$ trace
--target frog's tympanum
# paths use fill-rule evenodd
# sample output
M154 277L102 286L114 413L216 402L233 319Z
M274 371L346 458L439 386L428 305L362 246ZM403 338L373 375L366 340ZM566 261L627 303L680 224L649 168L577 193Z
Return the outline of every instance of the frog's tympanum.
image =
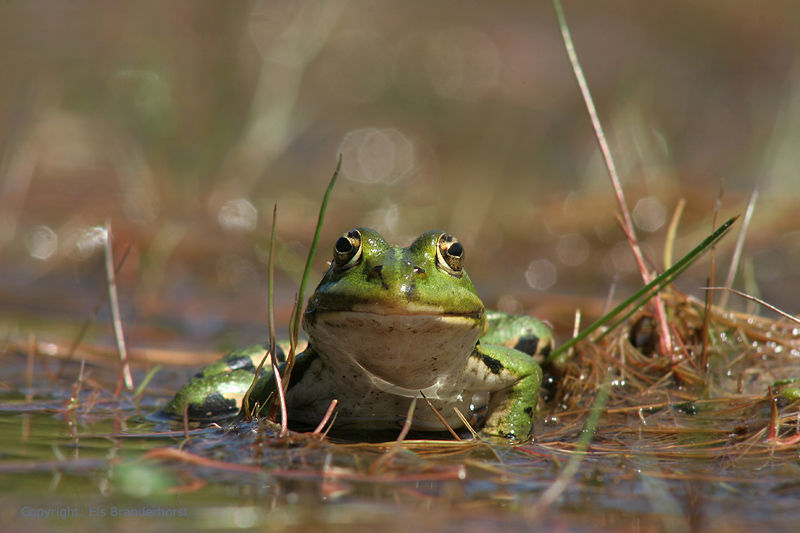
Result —
M396 430L404 425L412 399L419 396L411 428L420 431L442 431L446 427L422 398L423 394L452 428L464 427L455 407L468 419L483 408L482 435L518 440L528 438L537 408L542 372L535 358L548 354L554 344L550 328L531 316L513 316L486 310L463 267L465 251L459 240L441 231L427 231L406 248L389 245L375 230L359 227L339 237L334 246L331 266L309 300L302 322L310 344L297 358L286 399L290 423L315 427L323 417L334 398L338 400L334 429L349 431ZM242 396L252 382L253 372L265 349L261 345L232 353L206 369L182 389L164 410L179 416L186 410L192 418L222 417L238 412ZM275 384L269 370L259 379L249 403L264 405Z

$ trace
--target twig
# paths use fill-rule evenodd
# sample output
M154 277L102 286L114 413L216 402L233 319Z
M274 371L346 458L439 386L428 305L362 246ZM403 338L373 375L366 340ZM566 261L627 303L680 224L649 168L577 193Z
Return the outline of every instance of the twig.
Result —
M396 440L396 448L400 448L403 442L410 431L413 423L413 417L417 402L419 396L415 394L415 395L407 411L407 415L402 429Z
M338 403L338 399L333 399L330 404L325 414L322 419L318 425L312 433L312 435L316 435L320 434L322 430L325 426L332 415Z
M464 425L472 435L473 439L479 439L478 433L474 429L466 418L457 407L453 406L453 408L456 414L461 420Z
M715 290L721 290L730 292L755 302L769 309L794 322L800 324L800 319L797 318L755 297L731 288L729 287L708 287L701 287L702 290L714 291Z
M109 301L113 322L114 331L120 359L121 367L121 376L127 390L133 390L134 386L128 361L127 354L119 308L118 296L116 288L115 271L113 261L113 253L111 243L111 221L107 218L105 228L105 259L108 287ZM116 392L119 393L119 385Z
M419 391L421 395L427 404L431 409L437 417L443 424L454 438L458 441L462 440L450 425L433 405L423 392Z

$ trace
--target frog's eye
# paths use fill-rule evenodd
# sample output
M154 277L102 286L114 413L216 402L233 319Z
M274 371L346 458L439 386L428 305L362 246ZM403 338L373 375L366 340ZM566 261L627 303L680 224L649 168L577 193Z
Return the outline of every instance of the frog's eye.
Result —
M458 277L462 276L462 267L464 256L464 249L460 242L454 237L448 234L442 234L439 238L437 244L437 262L440 267L453 276Z
M356 265L360 260L362 253L362 242L361 233L357 230L353 230L342 235L336 242L334 246L333 261L335 270L346 270Z

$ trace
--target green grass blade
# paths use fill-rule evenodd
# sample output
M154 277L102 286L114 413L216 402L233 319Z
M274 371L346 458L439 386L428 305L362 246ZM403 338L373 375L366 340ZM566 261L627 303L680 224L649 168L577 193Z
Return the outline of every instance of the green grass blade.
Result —
M135 402L139 403L138 402L140 398L144 392L147 386L158 371L160 371L163 365L158 365L150 369L144 379L137 388L133 396Z
M547 357L546 362L550 362L598 329L610 321L617 315L633 303L637 304L630 312L612 326L609 331L621 324L626 318L676 278L698 258L724 236L739 216L735 216L726 222L688 254L674 265L645 286L576 336L557 348Z
M318 246L328 202L342 166L342 157L340 153L337 166L326 191L321 205L314 237L308 256L302 278L295 308L293 314L293 318L290 328L290 348L283 378L284 382L284 391L288 386L292 369L294 364L295 354L303 310L305 292L313 261Z

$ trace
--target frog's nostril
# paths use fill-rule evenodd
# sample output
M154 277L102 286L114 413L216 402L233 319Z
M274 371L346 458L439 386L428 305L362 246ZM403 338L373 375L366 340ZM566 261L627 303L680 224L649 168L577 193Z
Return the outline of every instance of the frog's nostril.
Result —
M382 274L382 265L377 265L371 269L368 275L369 278L380 278Z
M425 274L425 270L423 268L416 266L414 268L414 272L417 274Z

